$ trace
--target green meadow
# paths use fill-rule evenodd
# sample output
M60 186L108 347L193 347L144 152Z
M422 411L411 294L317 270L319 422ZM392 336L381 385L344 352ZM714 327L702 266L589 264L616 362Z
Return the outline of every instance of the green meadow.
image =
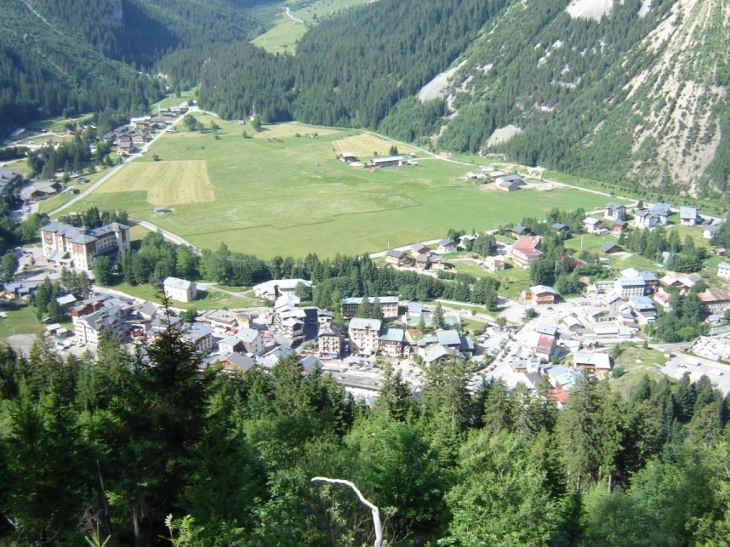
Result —
M200 248L217 248L223 241L233 250L248 253L264 258L280 255L304 256L313 251L325 257L343 253L370 252L444 236L448 229L483 230L530 216L541 217L553 207L569 210L579 207L590 209L604 204L606 197L573 189L562 189L549 191L523 190L510 194L458 179L471 166L435 159L420 162L418 166L391 167L375 171L347 165L338 160L333 141L358 134L354 131L322 130L318 139L304 137L317 129L289 124L285 127L274 126L252 138L242 138L242 131L254 134L252 127L215 119L220 128L217 140L211 132L181 132L164 136L153 145L150 152L134 162L152 162L155 154L163 161L203 160L215 195L215 201L172 205L172 213L156 214L145 190L113 192L97 191L78 204L78 211L93 205L103 210L124 209L134 218L149 221L184 238ZM200 115L199 120L207 126L213 118ZM266 135L287 135L275 139ZM103 186L115 183L113 178Z

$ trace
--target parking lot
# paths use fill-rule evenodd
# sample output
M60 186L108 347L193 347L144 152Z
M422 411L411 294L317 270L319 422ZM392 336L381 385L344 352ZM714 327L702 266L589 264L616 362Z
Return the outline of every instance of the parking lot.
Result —
M704 358L685 355L680 353L674 356L670 359L662 370L666 375L680 380L685 374L689 374L691 382L697 382L704 374L708 377L716 388L720 390L726 395L730 392L730 365L723 364Z

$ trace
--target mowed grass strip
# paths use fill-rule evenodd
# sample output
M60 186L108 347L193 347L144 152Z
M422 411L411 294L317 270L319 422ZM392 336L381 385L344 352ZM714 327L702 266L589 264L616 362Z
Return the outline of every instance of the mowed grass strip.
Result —
M418 150L409 146L396 144L392 141L370 134L365 133L347 137L333 141L332 145L338 154L345 152L353 153L356 157L361 158L380 156L388 156L390 148L395 145L397 147L400 154L407 154L411 152L418 153Z
M123 169L111 179L101 186L99 191L103 193L110 193L147 191L147 201L154 205L167 206L183 204L195 204L215 201L214 189L208 178L205 161L199 160L186 161L134 162Z

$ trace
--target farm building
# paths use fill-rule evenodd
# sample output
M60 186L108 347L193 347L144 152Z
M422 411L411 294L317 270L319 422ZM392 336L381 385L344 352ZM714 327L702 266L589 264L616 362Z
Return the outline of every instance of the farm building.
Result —
M373 158L370 163L370 167L387 167L403 165L406 163L403 156L397 155L398 156L393 156L378 158Z

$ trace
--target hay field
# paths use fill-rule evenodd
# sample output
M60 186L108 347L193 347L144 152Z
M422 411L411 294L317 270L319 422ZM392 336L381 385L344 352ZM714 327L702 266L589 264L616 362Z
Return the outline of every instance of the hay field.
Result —
M337 135L342 133L340 130L328 128L308 126L290 122L275 124L264 124L261 132L255 132L248 122L245 126L240 126L242 131L246 130L249 135L256 139L262 139L275 138L282 139L295 137L298 133L301 139L306 139L305 135L317 133L318 136L322 137L330 135Z
M123 169L114 177L101 186L98 192L106 193L147 191L147 202L154 205L167 206L185 204L191 204L211 202L215 201L214 189L208 178L206 162L199 160L183 161L134 162Z
M413 152L418 154L419 151L409 146L397 144L389 140L370 134L358 134L333 141L332 145L338 155L343 152L350 152L359 158L371 158L377 156L388 156L391 146L396 145L400 154L406 154Z

